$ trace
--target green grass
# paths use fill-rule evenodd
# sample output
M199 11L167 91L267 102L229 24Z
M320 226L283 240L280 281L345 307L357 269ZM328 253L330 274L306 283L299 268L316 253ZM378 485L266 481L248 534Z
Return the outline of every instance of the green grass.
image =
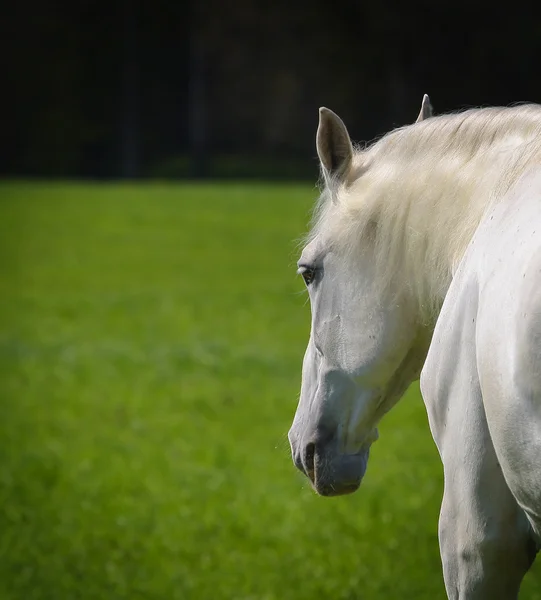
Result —
M301 362L309 327L309 310L300 280L295 277L295 239L304 231L316 190L301 185L102 185L3 183L0 188L0 600L112 599L277 600L380 598L444 599L437 538L437 521L442 488L441 469L417 386L384 421L361 491L347 498L319 499L291 464L286 435L295 410ZM539 568L527 578L522 597L541 599Z

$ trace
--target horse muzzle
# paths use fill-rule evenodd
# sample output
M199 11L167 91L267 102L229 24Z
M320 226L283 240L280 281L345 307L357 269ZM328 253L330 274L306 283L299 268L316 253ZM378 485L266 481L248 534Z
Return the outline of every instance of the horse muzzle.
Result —
M294 463L297 468L308 477L315 491L322 496L336 496L350 494L358 489L365 474L369 455L369 448L364 449L360 452L355 454L345 454L337 452L335 442L327 441L310 442L298 445L291 441L292 453Z

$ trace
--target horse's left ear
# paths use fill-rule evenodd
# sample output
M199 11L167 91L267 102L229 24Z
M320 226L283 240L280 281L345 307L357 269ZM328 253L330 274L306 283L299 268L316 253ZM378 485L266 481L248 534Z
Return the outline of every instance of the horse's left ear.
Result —
M317 131L316 142L317 151L326 180L335 179L342 182L346 177L350 169L353 155L353 149L350 137L346 127L342 120L332 111L322 106L319 110L319 123Z
M428 95L424 94L420 111L418 116L416 122L417 123L431 117L433 114L433 109Z

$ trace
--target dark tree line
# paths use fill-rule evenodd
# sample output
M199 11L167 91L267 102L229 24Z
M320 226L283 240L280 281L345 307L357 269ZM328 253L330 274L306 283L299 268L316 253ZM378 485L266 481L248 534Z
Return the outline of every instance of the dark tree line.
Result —
M292 0L193 0L189 3L170 0L77 0L27 0L11 5L0 23L4 65L2 132L0 136L0 172L5 175L92 177L135 177L151 175L196 176L242 172L241 166L257 175L267 165L275 165L275 174L301 175L313 168L315 130L319 105L330 106L343 117L356 140L367 140L416 117L423 92L429 92L437 112L471 105L508 104L517 101L541 101L541 79L537 73L541 55L541 10L537 4L512 6L474 2L372 2L355 0L296 2Z

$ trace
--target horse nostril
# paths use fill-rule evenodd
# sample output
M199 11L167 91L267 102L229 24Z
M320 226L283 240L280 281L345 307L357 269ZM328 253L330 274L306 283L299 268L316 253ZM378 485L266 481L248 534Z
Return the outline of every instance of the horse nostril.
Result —
M293 455L293 461L295 465L295 467L305 475L306 475L305 468L303 463L301 454L300 453L296 453L294 454Z
M308 443L305 449L304 462L305 468L308 474L313 473L314 471L315 446L314 443Z

